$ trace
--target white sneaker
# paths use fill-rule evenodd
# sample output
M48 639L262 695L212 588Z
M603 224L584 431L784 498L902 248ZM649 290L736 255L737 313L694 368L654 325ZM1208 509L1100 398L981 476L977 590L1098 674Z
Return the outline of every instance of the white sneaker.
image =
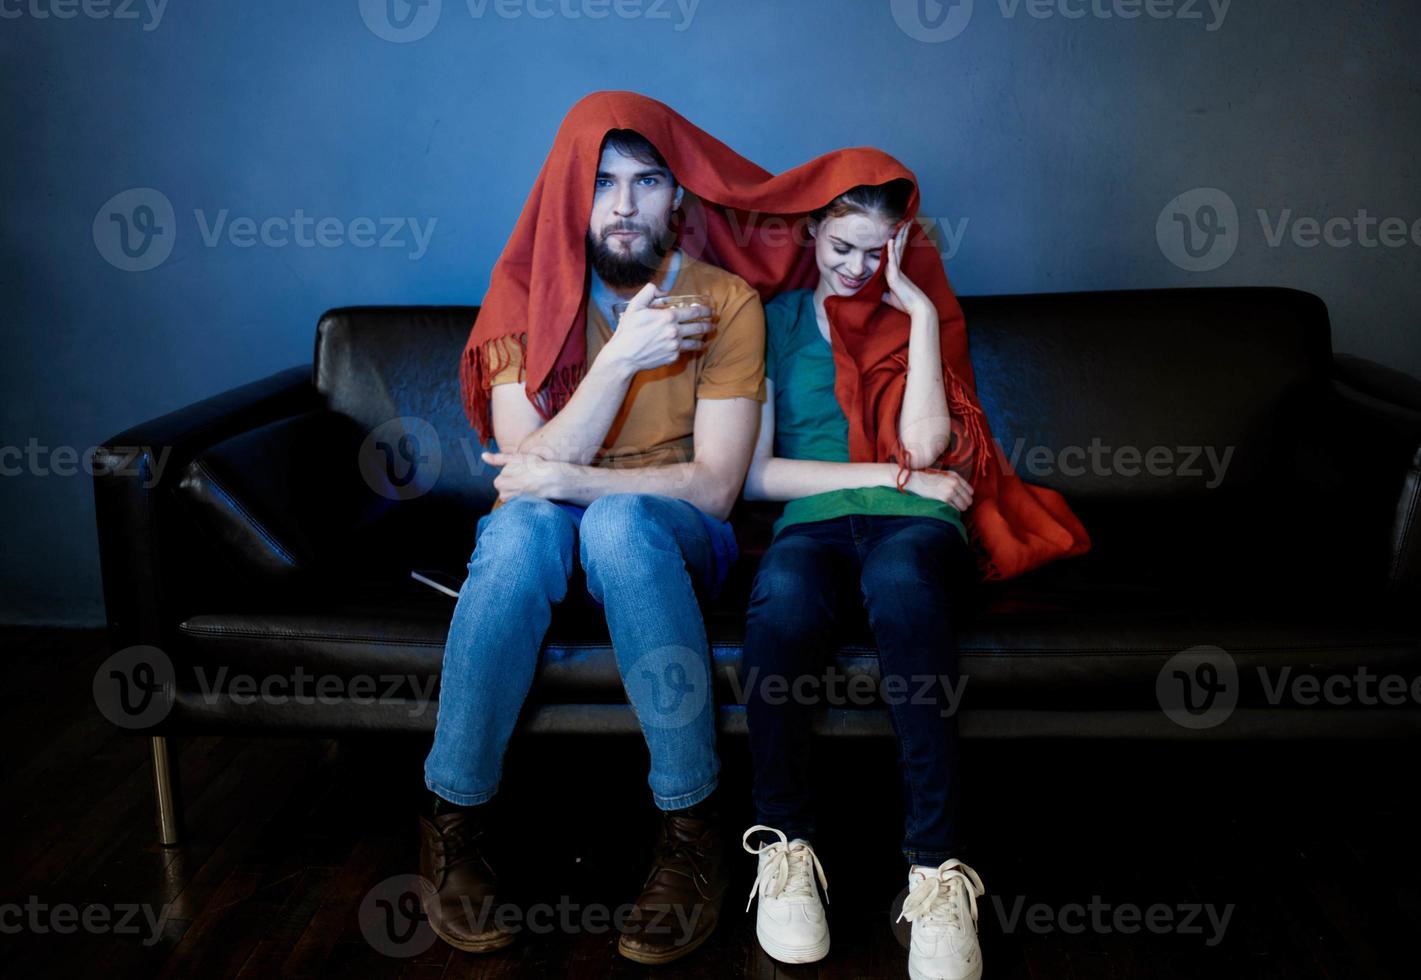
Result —
M982 975L982 958L976 930L978 912L976 899L984 893L982 882L974 870L957 859L950 859L936 868L914 865L909 872L909 891L899 917L912 923L908 965L909 976L914 980L979 980Z
M815 875L827 894L827 881L819 860L809 843L800 838L789 842L782 831L756 824L744 833L741 844L747 852L758 855L758 870L746 907L747 912L757 893L760 899L756 919L756 935L762 949L774 959L784 963L810 963L822 959L828 952L830 941L826 916L815 886ZM756 848L749 846L749 836L762 830L777 834L779 841Z

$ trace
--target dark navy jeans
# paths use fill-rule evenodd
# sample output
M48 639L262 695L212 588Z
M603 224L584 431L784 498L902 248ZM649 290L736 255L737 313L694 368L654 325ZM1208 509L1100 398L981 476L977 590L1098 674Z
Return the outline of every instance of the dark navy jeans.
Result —
M956 629L978 575L969 547L955 525L930 517L852 515L787 527L766 551L753 585L745 636L742 678L754 771L754 797L758 822L812 842L815 827L810 780L810 748L814 711L832 687L794 681L823 680L843 639L848 614L865 612L878 649L881 680L870 694L886 702L899 750L905 817L902 851L909 863L935 866L961 853L956 824L960 790L956 708L961 691L956 652Z

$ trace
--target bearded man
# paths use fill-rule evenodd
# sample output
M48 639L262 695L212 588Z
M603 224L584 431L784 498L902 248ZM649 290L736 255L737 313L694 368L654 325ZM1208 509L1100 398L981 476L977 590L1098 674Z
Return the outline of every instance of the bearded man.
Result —
M719 772L710 652L700 603L718 594L738 549L727 518L747 473L764 398L764 315L759 295L743 279L677 249L672 219L685 193L656 147L635 131L614 128L603 140L586 234L585 332L576 331L578 369L549 371L562 390L550 409L547 390L528 391L529 333L547 324L498 324L498 335L476 346L478 394L485 390L498 450L483 457L502 470L494 482L499 501L477 524L475 546L451 621L445 652L435 742L424 766L429 805L421 816L424 907L436 934L459 950L493 950L513 941L496 914L499 884L491 866L488 808L498 789L505 750L533 679L553 607L565 601L592 602L604 610L619 670L650 752L650 793L662 816L645 885L630 913L619 922L621 954L642 963L665 963L699 947L715 928L725 884L715 791ZM494 275L514 278L524 294L547 289L540 268L511 264ZM665 294L701 296L703 302L667 309L653 303Z

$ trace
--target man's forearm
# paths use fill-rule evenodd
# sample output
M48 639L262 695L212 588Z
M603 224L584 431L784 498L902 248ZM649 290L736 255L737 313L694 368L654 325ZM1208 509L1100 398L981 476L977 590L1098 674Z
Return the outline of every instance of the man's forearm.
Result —
M658 494L685 500L716 519L723 520L729 516L739 485L732 487L705 464L692 462L620 468L566 464L559 482L557 498L581 505L587 505L597 498L615 493L641 493Z
M595 359L566 405L549 421L535 430L517 447L517 451L550 460L559 460L577 464L587 464L595 457L620 409L635 373L613 360L599 357Z

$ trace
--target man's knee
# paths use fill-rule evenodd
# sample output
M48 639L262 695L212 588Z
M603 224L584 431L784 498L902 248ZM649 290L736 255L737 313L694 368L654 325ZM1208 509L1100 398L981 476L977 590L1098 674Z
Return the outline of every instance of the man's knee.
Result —
M541 498L519 496L501 506L490 515L478 537L473 558L474 565L505 565L512 563L523 565L530 561L562 567L569 575L576 542L575 526L571 516L555 503Z
M600 497L590 504L583 516L580 529L581 558L584 565L621 554L634 554L655 541L673 537L664 523L663 498L651 494L621 493Z

